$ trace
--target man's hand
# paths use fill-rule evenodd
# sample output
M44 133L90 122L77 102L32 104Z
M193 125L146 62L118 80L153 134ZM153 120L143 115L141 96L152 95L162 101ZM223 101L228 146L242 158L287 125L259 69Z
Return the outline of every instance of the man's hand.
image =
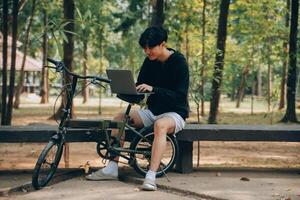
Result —
M152 92L153 91L153 87L149 85L145 84L140 84L142 85L138 85L136 88L138 92Z

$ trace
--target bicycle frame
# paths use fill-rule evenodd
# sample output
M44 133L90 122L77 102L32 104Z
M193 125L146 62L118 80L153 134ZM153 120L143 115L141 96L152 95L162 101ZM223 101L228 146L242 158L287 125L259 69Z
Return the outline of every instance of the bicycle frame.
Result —
M127 156L121 153L133 153L147 155L151 156L151 151L149 152L137 150L132 150L127 148L121 147L116 147L112 145L111 144L111 137L108 130L110 127L105 127L104 125L103 130L105 133L105 141L107 144L108 145L107 150L116 153L118 157L119 156L129 161L131 161L131 160L130 156ZM133 127L129 125L130 116L129 115L132 105L130 102L125 112L123 121L117 122L119 126L118 125L119 129L117 136L116 135L116 140L119 142L126 138L124 136L125 132L125 128L129 129L129 130L137 136L138 136L151 144L152 142L150 141L142 135ZM111 122L113 121L109 120L107 121Z
M66 124L67 120L72 118L72 107L74 95L75 95L78 78L79 77L73 76L71 87L70 91L68 92L66 105L63 109L63 115L61 118L59 125L57 134L52 137L54 140L61 139L63 144L65 141L65 135L68 131L67 132ZM105 132L105 141L108 145L107 150L112 151L118 155L129 161L130 161L130 156L127 156L121 153L135 153L142 154L146 155L147 154L151 155L151 153L143 151L131 150L126 148L120 147L115 147L111 145L111 137L107 130L107 129L111 127L104 125L100 125L100 132L101 130ZM125 132L126 127L128 129L136 135L142 138L143 138L150 143L152 142L150 141L142 135L133 127L129 125L130 116L129 115L132 106L133 105L129 103L125 112L123 121L118 122L119 129L118 133L116 137L117 141L121 141L123 139ZM110 121L112 120L107 120Z
M133 103L138 103L141 99L140 97L136 99L131 99L123 98L122 95L118 96L121 99L129 103L125 112L123 119L119 121L107 120L92 120L88 121L80 120L71 120L72 116L72 111L73 99L75 95L77 83L78 79L90 79L92 83L97 84L102 86L102 82L110 83L109 79L96 76L83 76L72 73L64 66L63 62L48 59L48 61L56 65L55 66L56 72L62 72L66 75L71 75L72 79L61 89L67 90L66 101L62 103L63 106L57 133L51 137L47 145L41 153L37 161L34 169L34 173L32 177L32 184L35 189L39 189L47 185L55 173L61 158L63 147L65 143L66 134L68 134L69 130L78 128L84 131L88 134L93 133L92 141L97 142L97 151L100 156L105 159L114 159L119 156L127 160L129 165L133 167L138 173L144 176L150 164L151 160L152 141L154 137L153 126L137 130L130 125L130 111ZM160 167L163 166L157 174L157 176L162 176L165 172L173 167L178 153L178 144L174 137L168 137L171 145L171 153L166 162L161 162ZM122 146L125 132L125 129L129 129L135 136L128 146L124 147ZM114 134L115 137L111 137L110 130L114 128L119 130ZM62 90L60 95L64 95Z

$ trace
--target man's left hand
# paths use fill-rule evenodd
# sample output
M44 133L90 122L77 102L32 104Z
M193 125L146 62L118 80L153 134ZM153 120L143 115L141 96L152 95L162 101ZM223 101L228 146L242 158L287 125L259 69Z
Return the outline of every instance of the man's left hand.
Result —
M140 84L142 85L138 85L136 88L138 92L152 92L153 91L153 87L149 85L145 84Z

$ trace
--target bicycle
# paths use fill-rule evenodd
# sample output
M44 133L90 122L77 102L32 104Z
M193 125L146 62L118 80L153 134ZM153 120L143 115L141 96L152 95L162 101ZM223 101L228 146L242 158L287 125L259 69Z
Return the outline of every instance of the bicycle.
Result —
M47 66L56 70L56 72L68 74L68 75L72 76L72 81L67 86L69 94L68 95L67 102L62 110L63 113L59 123L57 132L50 139L48 143L41 153L36 163L32 179L32 184L35 189L40 189L46 186L52 179L58 167L66 140L66 134L71 134L71 130L78 129L84 129L85 133L89 135L97 143L96 148L98 155L104 159L112 160L118 156L123 158L128 161L128 164L138 173L144 177L150 167L151 155L151 149L154 137L153 126L154 125L137 130L130 125L130 119L129 115L132 105L139 103L144 97L140 95L126 95L118 94L117 97L124 101L128 102L123 121L103 120L75 120L71 119L72 108L72 104L77 84L77 79L84 79L89 80L93 84L104 87L102 83L110 83L110 80L106 78L95 76L82 76L69 71L61 61L56 61L50 58L46 59L56 67ZM156 176L161 177L171 170L176 162L179 152L178 144L175 135L171 134L167 134L167 147ZM129 141L127 145L121 145L124 139L125 129L131 132L129 135L134 136L133 140ZM110 136L111 129L119 129L117 136Z

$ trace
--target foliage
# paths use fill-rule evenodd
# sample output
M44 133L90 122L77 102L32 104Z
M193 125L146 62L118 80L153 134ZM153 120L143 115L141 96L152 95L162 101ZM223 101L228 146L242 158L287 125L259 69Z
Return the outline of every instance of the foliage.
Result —
M139 68L143 61L144 55L137 42L140 34L150 23L152 8L149 0L117 0L105 1L79 0L75 1L76 13L75 22L63 22L62 0L43 0L37 2L37 11L35 16L30 40L31 44L29 55L41 58L42 36L45 28L48 30L47 34L49 42L49 56L62 60L62 44L66 38L63 28L68 23L75 23L74 40L75 38L74 69L77 73L82 73L82 61L83 41L88 42L88 59L89 73L105 75L105 68L126 68L138 73ZM228 30L224 71L222 86L222 94L235 97L240 83L243 69L245 65L249 65L249 71L246 82L245 94L251 94L254 81L258 87L257 79L258 71L262 71L262 89L265 97L267 93L268 66L271 66L273 73L272 77L273 89L272 100L278 102L283 61L283 42L288 41L289 30L285 25L286 1L268 0L231 0L228 22ZM165 26L169 32L169 46L182 52L188 58L190 69L191 83L190 90L192 99L198 101L202 98L209 101L212 75L214 67L216 48L216 32L220 0L207 0L206 12L205 65L201 61L202 14L203 0L167 0L165 4ZM31 1L27 1L19 14L18 38L23 43L27 19L30 13ZM199 97L199 85L202 78L205 82L205 97ZM43 26L42 10L47 10L49 21L47 27ZM200 77L199 70L203 67L205 71L205 77ZM1 0L0 11L2 16L2 2Z

